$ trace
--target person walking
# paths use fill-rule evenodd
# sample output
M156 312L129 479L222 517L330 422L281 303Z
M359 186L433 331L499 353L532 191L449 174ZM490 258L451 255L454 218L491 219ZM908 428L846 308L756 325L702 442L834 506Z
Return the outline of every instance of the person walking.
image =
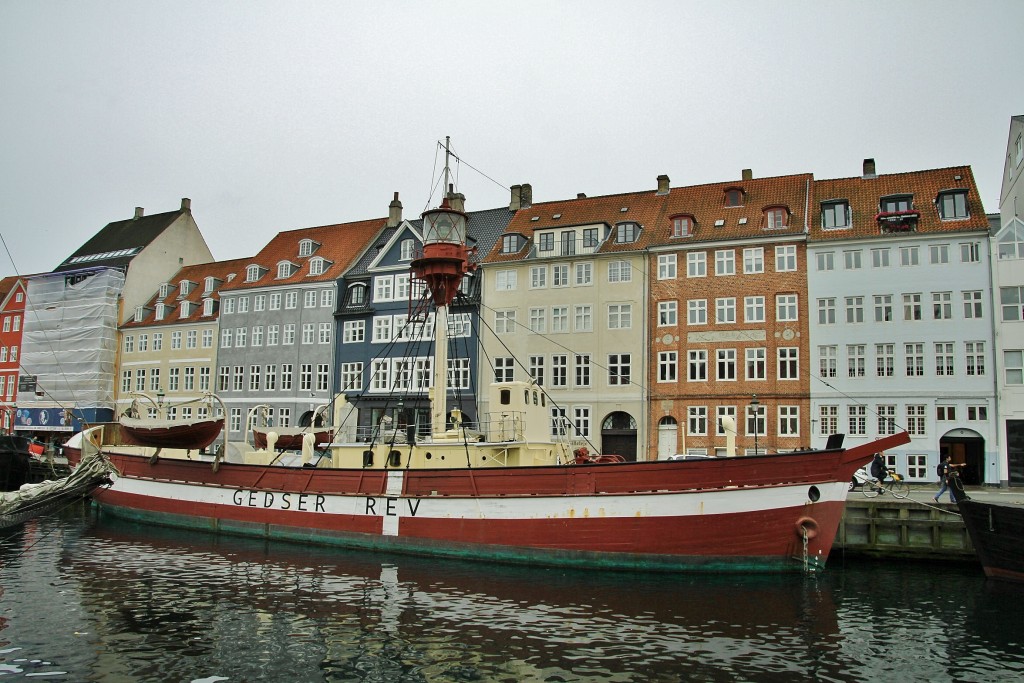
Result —
M933 499L937 503L944 492L949 491L950 503L955 503L955 496L953 487L951 484L951 477L955 475L956 468L964 467L964 464L954 464L950 462L951 456L947 453L937 467L937 474L939 475L941 487Z

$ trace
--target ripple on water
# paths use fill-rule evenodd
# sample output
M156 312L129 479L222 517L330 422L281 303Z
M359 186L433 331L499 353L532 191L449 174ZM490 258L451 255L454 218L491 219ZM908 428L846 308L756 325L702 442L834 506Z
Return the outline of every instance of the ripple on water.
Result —
M53 673L72 681L116 676L135 681L195 680L538 681L812 680L845 681L899 677L908 680L1007 680L1024 672L1024 626L1006 617L1005 605L1019 603L1020 594L997 593L974 573L945 568L846 566L811 580L800 577L679 577L519 568L330 551L137 527L84 517L41 521L18 538L0 543L0 634L10 647L0 653L0 673Z

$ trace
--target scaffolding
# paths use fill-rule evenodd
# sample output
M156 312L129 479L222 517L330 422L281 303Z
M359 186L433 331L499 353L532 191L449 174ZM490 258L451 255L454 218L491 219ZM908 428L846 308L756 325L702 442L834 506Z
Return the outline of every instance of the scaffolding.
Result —
M28 279L27 298L21 360L22 374L36 376L36 395L40 403L54 404L64 408L114 408L115 373L118 345L118 301L125 282L125 273L116 269L101 270L46 274ZM32 396L19 397L19 405L31 400Z

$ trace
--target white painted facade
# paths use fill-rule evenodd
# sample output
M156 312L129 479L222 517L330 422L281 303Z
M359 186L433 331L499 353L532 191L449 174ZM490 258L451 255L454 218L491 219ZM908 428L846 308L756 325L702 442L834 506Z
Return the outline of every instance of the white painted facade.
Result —
M941 439L978 438L984 439L983 465L979 463L985 483L999 482L993 352L993 325L987 235L981 232L953 232L926 234L909 232L851 239L811 240L808 249L808 276L812 374L811 389L813 446L823 447L830 432L845 433L847 448L876 438L893 430L910 430L913 439L907 446L885 453L889 464L913 482L935 482Z
M992 231L991 256L993 264L993 289L996 305L996 360L998 385L998 427L1001 443L999 480L1001 484L1024 485L1024 178L1024 116L1011 117L1000 199L999 228Z

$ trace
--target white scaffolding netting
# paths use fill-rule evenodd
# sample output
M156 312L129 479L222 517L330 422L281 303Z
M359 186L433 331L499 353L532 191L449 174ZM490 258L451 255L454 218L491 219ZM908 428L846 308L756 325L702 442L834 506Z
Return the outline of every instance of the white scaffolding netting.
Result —
M43 401L52 401L64 407L91 408L112 408L114 399L115 366L117 349L118 299L124 285L124 275L120 270L108 269L86 274L67 274L55 273L28 280L27 301L23 334L21 364L24 374L37 376L37 389L44 392Z

